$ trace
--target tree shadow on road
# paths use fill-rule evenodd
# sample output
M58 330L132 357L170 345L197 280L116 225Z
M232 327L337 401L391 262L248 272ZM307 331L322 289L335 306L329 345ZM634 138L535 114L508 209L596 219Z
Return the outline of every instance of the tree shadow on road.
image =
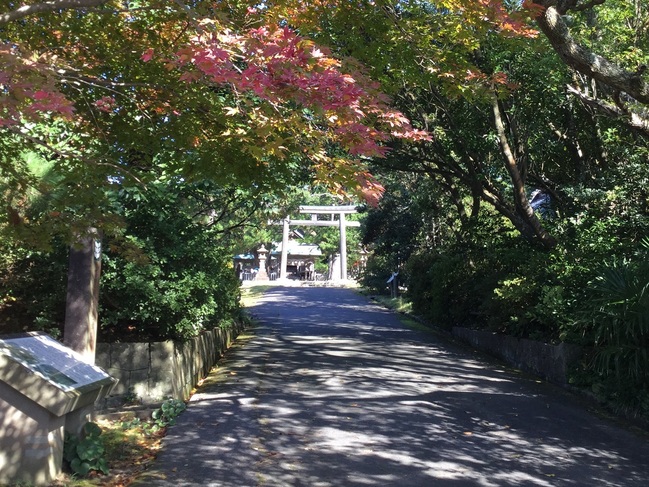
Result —
M200 478L203 485L242 486L560 486L646 486L649 472L646 462L648 450L645 440L604 422L577 406L566 394L554 392L524 375L516 375L465 350L403 327L393 314L346 290L329 289L317 291L298 288L275 288L260 300L253 310L260 322L254 337L230 353L216 380L197 392L188 411L170 433L156 485L193 485Z

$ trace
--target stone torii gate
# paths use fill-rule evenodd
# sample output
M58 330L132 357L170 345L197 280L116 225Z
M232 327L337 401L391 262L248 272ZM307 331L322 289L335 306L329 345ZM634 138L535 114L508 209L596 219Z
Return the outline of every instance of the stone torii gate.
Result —
M289 229L290 225L304 226L338 226L340 230L340 261L341 271L340 275L342 280L347 280L347 260L346 227L359 227L361 222L355 221L347 221L345 215L358 213L354 205L345 205L343 206L299 206L299 214L311 215L311 219L292 219L288 218L283 221L283 230L282 247L280 269L280 278L287 278L287 267L288 257L287 252L289 236ZM330 220L318 220L318 215L330 215ZM334 218L336 214L340 218L336 221Z

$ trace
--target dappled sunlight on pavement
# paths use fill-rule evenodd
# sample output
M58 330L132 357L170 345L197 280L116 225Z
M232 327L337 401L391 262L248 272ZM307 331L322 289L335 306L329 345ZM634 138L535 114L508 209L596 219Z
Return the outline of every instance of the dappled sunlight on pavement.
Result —
M441 342L437 338L402 327L396 316L349 290L330 288L275 288L259 299L252 311L260 322L252 338L239 341L218 371L205 382L165 441L165 447L152 472L142 479L141 485L302 486L649 486L646 440L603 421L584 410L566 393L489 363L465 349Z

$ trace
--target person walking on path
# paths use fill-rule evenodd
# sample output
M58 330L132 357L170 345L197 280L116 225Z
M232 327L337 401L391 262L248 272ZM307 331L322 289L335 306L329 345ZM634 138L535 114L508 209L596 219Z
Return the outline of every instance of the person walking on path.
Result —
M150 486L291 487L530 486L594 486L645 487L649 485L649 444L646 437L631 432L587 411L578 400L564 391L488 361L468 349L458 347L432 335L405 328L397 316L349 289L278 287L270 289L251 310L259 323L249 336L240 338L190 401L188 408L169 431L157 461L135 484Z

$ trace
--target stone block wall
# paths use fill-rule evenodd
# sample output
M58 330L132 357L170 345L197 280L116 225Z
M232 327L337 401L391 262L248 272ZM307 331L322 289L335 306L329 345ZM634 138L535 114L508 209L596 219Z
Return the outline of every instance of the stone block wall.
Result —
M110 395L100 404L96 404L99 410L136 398L143 404L156 404L170 398L184 400L188 398L191 391L201 378L206 376L235 338L243 330L243 325L237 325L227 330L218 328L212 329L185 343L169 341L144 343L97 343L96 365L102 368L119 381Z
M564 384L568 383L568 376L569 368L579 360L584 352L580 346L563 343L556 345L498 334L491 332L458 327L453 327L452 332L453 336L479 349L497 357L522 370L530 372L554 383Z

